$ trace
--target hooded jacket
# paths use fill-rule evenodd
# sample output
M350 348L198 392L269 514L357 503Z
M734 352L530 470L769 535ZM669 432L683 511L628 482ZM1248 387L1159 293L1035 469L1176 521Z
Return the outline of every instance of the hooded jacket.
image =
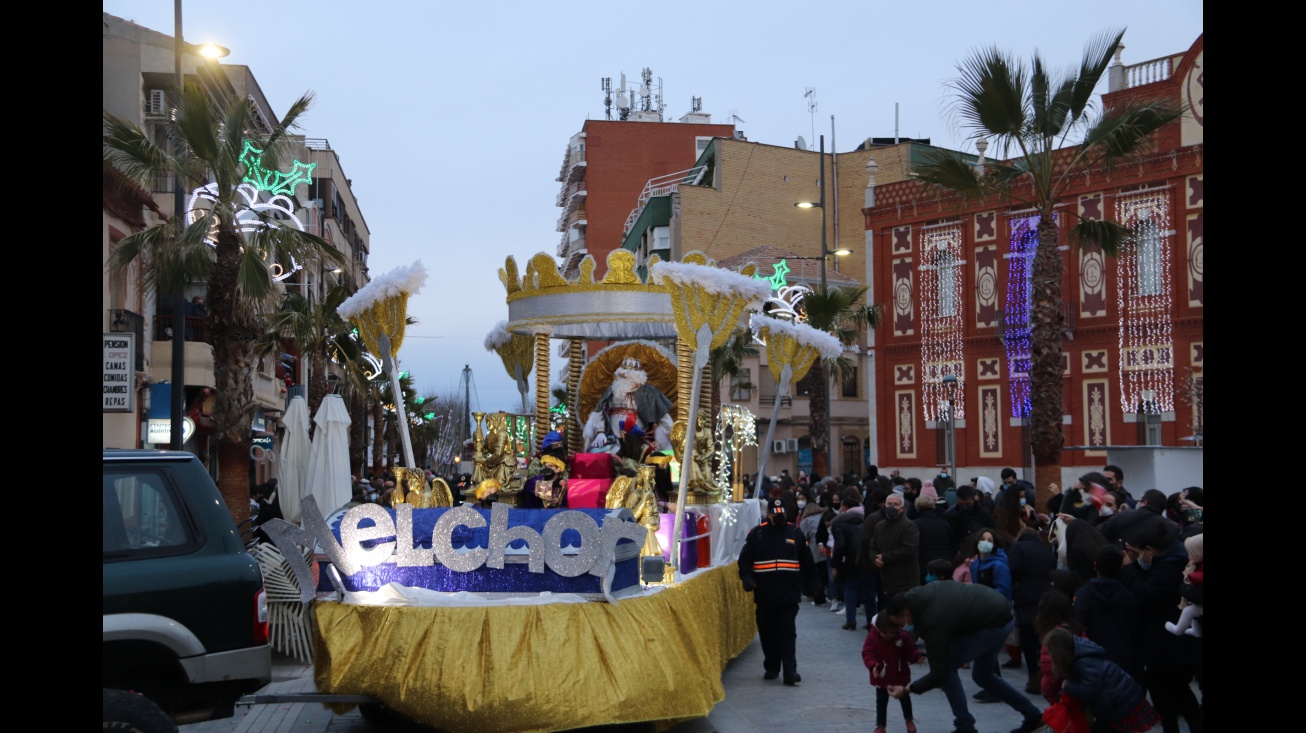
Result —
M1096 577L1080 587L1075 596L1074 603L1076 614L1089 638L1104 648L1109 659L1137 678L1141 670L1138 664L1138 616L1137 603L1132 594L1115 578Z
M1104 649L1093 641L1076 636L1073 668L1064 687L1064 692L1079 701L1092 713L1096 720L1108 723L1118 722L1133 711L1144 698L1144 688L1123 669L1109 659Z
M831 560L831 567L843 573L854 574L859 570L857 556L860 543L865 510L859 505L837 514L830 524L830 533L834 538L834 553Z
M992 553L986 556L977 555L970 564L972 583L989 586L1002 594L1008 601L1012 601L1012 587L1011 574L1006 554L1001 548L995 547Z

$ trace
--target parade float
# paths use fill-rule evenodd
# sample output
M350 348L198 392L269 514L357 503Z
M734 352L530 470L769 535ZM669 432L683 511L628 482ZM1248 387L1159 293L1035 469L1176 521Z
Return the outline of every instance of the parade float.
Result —
M756 633L752 599L741 587L734 564L747 532L762 519L758 503L742 499L740 450L757 442L752 414L736 405L711 415L705 374L709 354L739 328L772 326L788 381L809 365L814 350L799 343L807 336L756 312L772 292L768 280L716 267L698 252L678 262L652 262L641 277L629 251L610 254L606 276L595 282L593 259L585 258L576 281L565 280L545 252L532 257L520 275L511 256L500 271L510 316L486 340L518 383L526 408L526 373L535 371L534 414L476 413L474 490L459 507L444 481L427 482L420 469L404 469L390 506L363 504L325 516L311 496L304 499L301 525L274 519L264 529L280 549L311 611L315 697L342 714L361 702L368 719L395 716L445 731L549 731L640 721L661 729L707 714L724 696L720 673ZM419 264L373 281L340 308L390 370L403 336L407 300L425 278ZM569 410L562 426L553 424L550 409L550 342L557 338L566 343ZM307 548L319 553L336 592L329 600L315 595ZM675 487L658 499L659 472L677 468ZM586 341L610 343L587 360ZM644 451L627 451L638 436L648 443ZM405 459L414 466L406 434Z

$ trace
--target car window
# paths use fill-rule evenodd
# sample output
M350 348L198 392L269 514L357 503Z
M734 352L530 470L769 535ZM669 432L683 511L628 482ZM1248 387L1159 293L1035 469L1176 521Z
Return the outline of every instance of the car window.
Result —
M142 554L148 555L171 554L191 549L195 543L195 536L163 472L145 471L111 472L107 470L103 476L104 525L103 530L104 553L120 556Z

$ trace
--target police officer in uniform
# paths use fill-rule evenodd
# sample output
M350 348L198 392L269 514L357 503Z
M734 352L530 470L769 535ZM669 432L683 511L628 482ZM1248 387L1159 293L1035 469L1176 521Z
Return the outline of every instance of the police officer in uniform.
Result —
M803 592L813 593L814 565L805 538L795 525L788 523L785 500L778 498L766 499L766 520L749 532L738 559L739 574L745 591L752 592L756 606L756 621L764 657L764 679L772 680L778 677L783 669L785 685L793 686L801 681L796 662L796 617Z

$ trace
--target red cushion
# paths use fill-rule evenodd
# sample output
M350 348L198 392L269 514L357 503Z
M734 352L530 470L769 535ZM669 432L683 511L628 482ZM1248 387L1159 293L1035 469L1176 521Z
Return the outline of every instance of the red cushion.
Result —
M570 475L570 479L602 479L611 480L613 476L612 465L612 456L608 453L577 453L574 457Z
M611 484L611 480L606 478L600 479L570 478L568 482L566 504L568 508L603 508L608 490Z

